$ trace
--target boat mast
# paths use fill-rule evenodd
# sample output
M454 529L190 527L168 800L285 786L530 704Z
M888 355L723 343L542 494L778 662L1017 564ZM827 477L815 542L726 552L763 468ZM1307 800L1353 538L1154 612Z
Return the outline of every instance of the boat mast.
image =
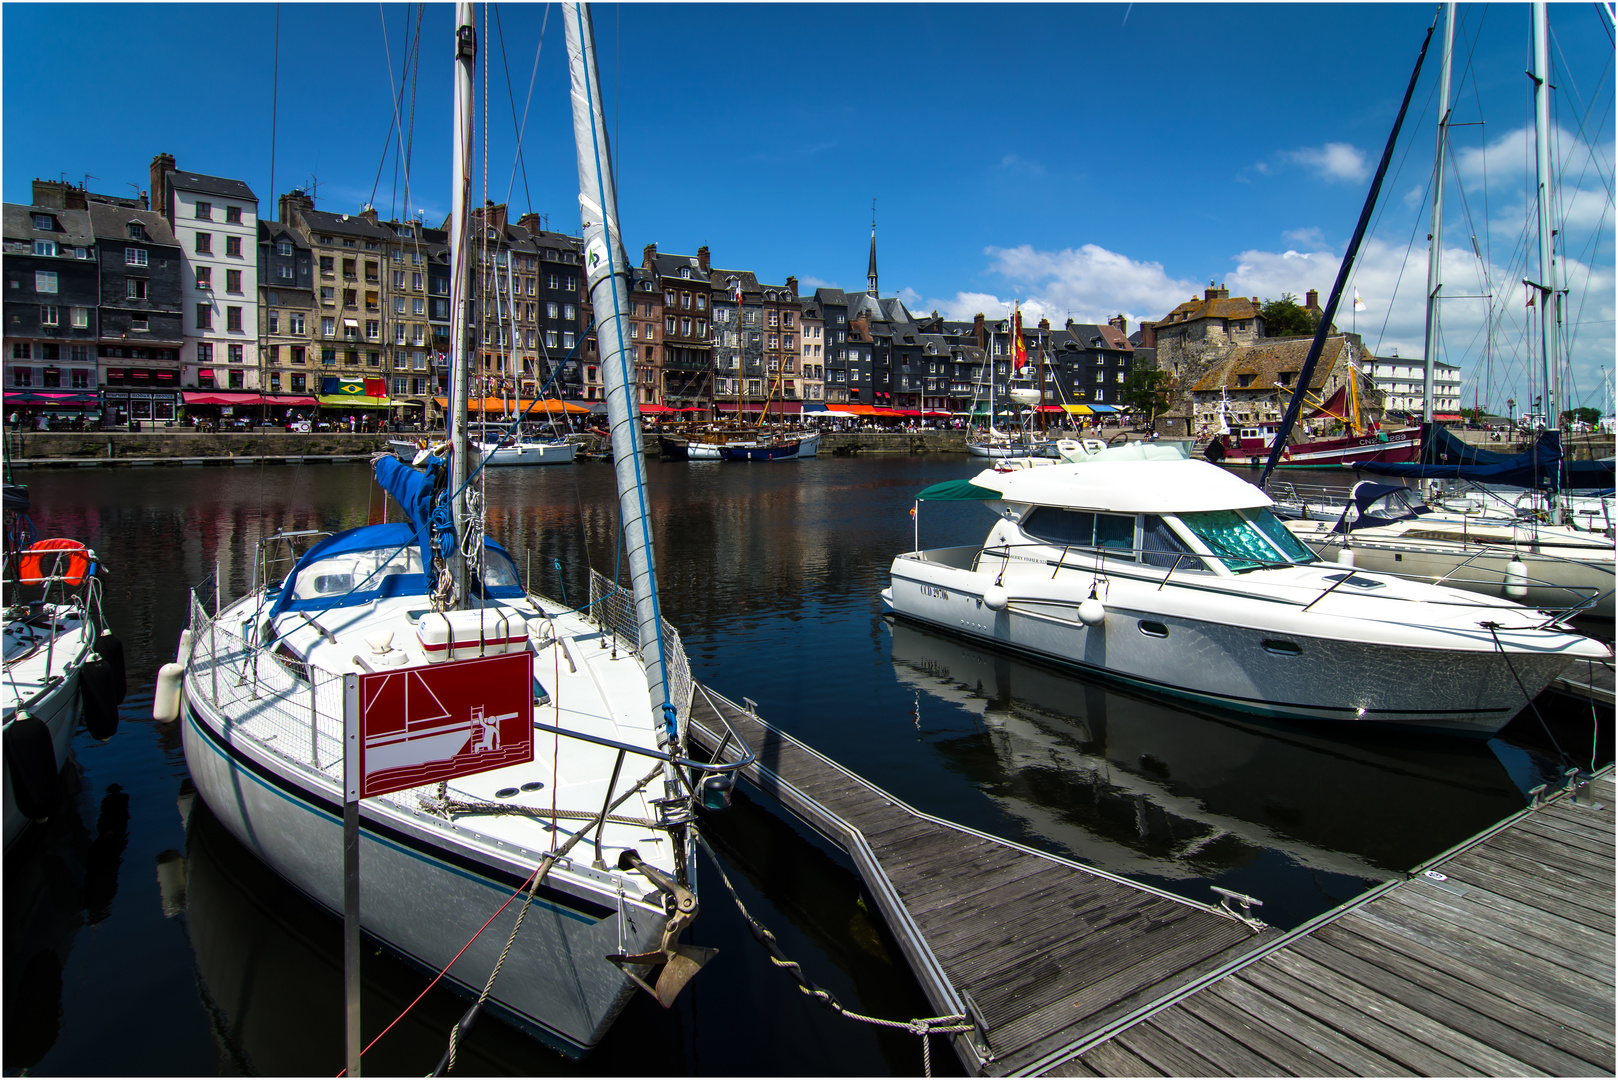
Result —
M468 399L467 358L469 193L471 185L471 143L473 127L473 69L478 48L471 0L457 2L455 106L452 157L452 206L450 236L451 257L450 400L448 431L450 446L450 491L455 495L452 509L456 542L448 561L454 584L454 606L463 606L467 596L467 564L460 545L470 525L470 508L466 484L469 473L470 443L467 421Z
M1433 424L1434 367L1438 338L1438 295L1441 288L1441 235L1443 208L1443 190L1450 108L1451 76L1455 5L1452 0L1445 7L1445 22L1440 73L1437 139L1432 187L1432 200L1426 308L1426 328L1424 348L1424 424Z
M1548 12L1544 0L1533 2L1533 70L1530 76L1534 84L1535 114L1536 184L1539 239L1539 282L1529 284L1538 290L1540 301L1539 313L1543 388L1545 394L1544 411L1547 426L1554 430L1559 429L1557 381L1560 377L1552 353L1557 336L1552 332L1551 306L1555 303L1555 272L1553 242L1549 110Z
M614 180L602 104L591 13L584 4L563 3L582 214L585 271L594 312L619 496L622 534L630 573L642 663L645 669L651 703L662 710L668 746L678 741L675 709L668 692L652 543L645 503L646 481L631 368L633 355L626 346L626 318L629 311L627 258L619 230Z

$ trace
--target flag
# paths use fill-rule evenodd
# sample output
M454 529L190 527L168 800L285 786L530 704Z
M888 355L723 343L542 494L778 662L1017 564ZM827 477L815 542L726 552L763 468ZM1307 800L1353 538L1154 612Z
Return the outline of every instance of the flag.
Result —
M1525 307L1535 307L1535 291L1532 286L1529 286L1528 290L1528 298Z
M360 397L366 396L366 389L363 379L345 378L327 376L322 378L321 394L327 396L335 396Z
M1022 334L1022 323L1019 306L1014 308L1014 314L1012 324L1014 371L1020 373L1027 362L1026 349Z
M1354 293L1353 302L1353 312L1359 312L1366 310L1366 306L1356 288Z

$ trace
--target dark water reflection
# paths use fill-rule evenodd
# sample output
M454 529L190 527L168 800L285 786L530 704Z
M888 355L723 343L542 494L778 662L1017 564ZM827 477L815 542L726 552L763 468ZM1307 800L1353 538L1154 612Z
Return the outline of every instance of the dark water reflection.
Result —
M980 541L990 520L975 504L926 504L912 521L912 495L925 485L976 473L967 460L943 456L740 465L649 463L650 495L664 615L681 629L696 677L734 698L751 697L769 719L923 810L1207 901L1213 883L1262 898L1267 921L1290 926L1453 844L1523 805L1523 791L1551 773L1555 760L1531 729L1483 744L1353 741L1206 719L882 619L878 595L897 550ZM255 541L279 529L339 529L383 518L381 498L360 465L262 468L26 471L41 534L83 537L108 565L107 615L127 646L130 689L118 735L101 745L80 734L64 810L5 859L5 1070L60 1074L336 1073L342 1065L340 927L250 858L190 795L177 729L149 720L155 669L174 655L188 587L218 567L235 592L249 586ZM705 859L696 940L723 950L672 1011L638 998L594 1057L573 1065L495 1023L482 1024L463 1052L468 1073L852 1075L920 1071L916 1039L856 1025L817 1008L765 960ZM843 858L746 793L706 827L744 901L815 980L858 1011L900 1019L928 1014L928 1006ZM582 462L567 468L496 471L487 479L489 533L507 545L538 591L579 601L591 566L610 575L617 561L617 504L610 467ZM463 1002L435 991L366 1058L370 1071L398 1074L430 1071ZM418 972L366 953L366 1035L377 1033L427 982ZM1568 751L1589 756L1589 739L1557 729ZM940 1046L934 1068L955 1067Z

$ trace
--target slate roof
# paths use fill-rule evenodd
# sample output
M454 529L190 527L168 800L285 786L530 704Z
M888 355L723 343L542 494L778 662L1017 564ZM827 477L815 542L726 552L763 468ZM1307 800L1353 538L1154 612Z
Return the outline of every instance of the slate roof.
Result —
M295 249L310 250L309 245L297 231L289 226L277 221L269 221L261 219L258 223L260 243L274 243L284 238L292 242Z
M1191 389L1195 392L1242 389L1238 384L1238 375L1254 375L1248 390L1274 389L1282 372L1301 372L1313 339L1294 338L1289 339L1266 340L1262 344L1237 346L1227 358L1211 367ZM1345 336L1334 336L1327 338L1309 384L1311 390L1318 391L1324 387L1343 355Z
M397 234L379 224L374 225L364 218L356 214L339 215L318 210L304 210L300 214L312 233L333 233L351 236L358 236L381 241L397 241Z
M128 224L135 220L142 224L148 239L142 242L177 247L179 246L168 221L158 212L133 209L115 204L91 202L89 212L94 233L98 239L108 241L129 241Z
M257 197L245 183L239 180L218 177L176 170L168 170L166 176L169 182L175 189L184 191L218 195L257 203Z
M752 271L728 270L715 268L710 271L710 283L716 295L716 300L733 300L734 282L739 279L744 295L744 302L762 302L763 288Z
M1120 332L1117 327L1107 324L1089 324L1069 323L1063 331L1053 333L1053 339L1058 334L1062 334L1074 342L1078 349L1102 349L1127 352L1132 352L1134 347L1130 339Z
M678 255L659 251L653 256L652 268L660 278L680 278L680 268L689 268L691 281L704 281L697 256Z
M814 300L823 306L847 306L848 302L847 294L841 289L823 287L815 289Z
M53 240L75 246L88 246L94 243L90 214L87 210L69 210L4 203L4 235L5 239L31 241L36 238ZM35 230L32 218L33 213L51 214L62 231Z
M1241 319L1261 317L1260 307L1247 297L1231 297L1227 298L1204 299L1194 298L1178 306L1156 324L1159 331L1171 326L1205 318Z

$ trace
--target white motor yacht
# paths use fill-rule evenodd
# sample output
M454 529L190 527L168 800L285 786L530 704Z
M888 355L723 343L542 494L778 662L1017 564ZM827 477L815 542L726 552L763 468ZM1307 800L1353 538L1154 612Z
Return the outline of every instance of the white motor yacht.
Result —
M1209 463L1189 459L1184 444L1134 444L1109 450L1071 443L1064 462L1010 461L968 480L936 485L922 499L982 499L1000 516L982 545L907 552L895 558L884 600L895 614L1207 708L1295 721L1336 721L1487 736L1499 730L1574 659L1610 659L1611 649L1571 630L1546 613L1497 598L1322 562L1270 513L1271 500L1260 489Z

